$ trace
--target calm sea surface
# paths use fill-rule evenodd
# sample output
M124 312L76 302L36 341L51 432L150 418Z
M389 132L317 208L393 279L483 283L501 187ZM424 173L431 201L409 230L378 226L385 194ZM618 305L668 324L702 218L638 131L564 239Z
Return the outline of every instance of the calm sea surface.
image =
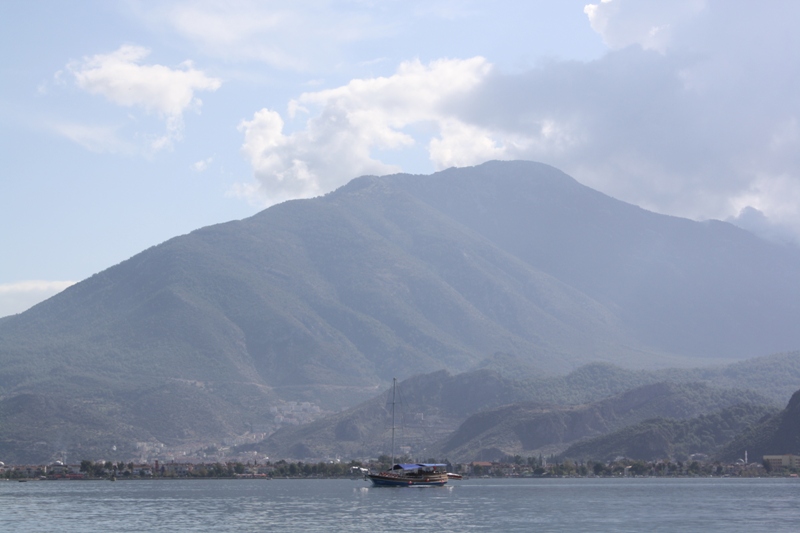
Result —
M504 479L476 479L454 482L443 488L376 488L360 480L186 480L132 481L66 481L0 482L0 532L212 531L217 532L277 531L600 531L663 532L686 531L765 532L800 531L800 479L556 479L548 480Z

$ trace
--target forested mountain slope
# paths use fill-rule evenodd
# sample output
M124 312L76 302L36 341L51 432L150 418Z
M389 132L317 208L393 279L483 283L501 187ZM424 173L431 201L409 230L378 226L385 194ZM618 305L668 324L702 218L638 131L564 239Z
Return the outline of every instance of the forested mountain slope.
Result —
M775 413L777 409L759 404L742 403L711 413L688 419L679 419L660 417L647 420L625 427L610 434L575 443L562 453L562 457L577 460L611 461L618 457L649 461L660 460L673 460L686 461L692 454L703 454L709 456L716 454L722 446L727 445L744 431Z
M743 458L746 451L753 462L761 461L763 455L780 455L789 454L800 455L800 389L792 395L785 409L777 413L773 416L750 427L729 444L717 453L717 457L722 460L732 461L738 459Z

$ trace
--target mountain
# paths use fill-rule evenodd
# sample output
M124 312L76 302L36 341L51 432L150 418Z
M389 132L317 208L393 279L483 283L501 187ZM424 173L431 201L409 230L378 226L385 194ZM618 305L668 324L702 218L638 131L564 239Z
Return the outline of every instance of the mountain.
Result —
M613 310L636 337L650 347L674 353L719 357L741 357L797 350L797 334L791 331L800 314L800 301L796 299L800 285L797 269L799 248L774 246L730 224L717 221L695 222L681 218L659 215L614 199L582 185L549 166L525 162L490 162L465 172L453 168L435 175L444 178L432 180L422 176L402 177L399 184L430 205L483 236L511 255L573 287Z
M444 437L456 428L459 422L475 412L524 399L527 393L519 382L504 378L490 370L480 370L454 375L442 371L414 376L399 383L396 390L395 405L398 451L402 445L411 448L416 456L422 454L427 446ZM331 457L369 457L391 453L392 389L354 407L301 426L287 426L280 429L263 442L242 448L242 450L254 450L270 456L304 460Z
M637 421L653 416L681 417L662 423L678 425L677 432L685 431L684 418L749 401L748 409L762 413L777 409L778 403L765 395L772 387L748 376L729 382L732 388L713 387L709 381L695 382L698 377L709 378L709 373L739 375L729 370L742 364L737 363L716 368L645 371L631 371L604 364L587 364L566 375L517 379L486 368L455 375L442 371L412 377L398 384L397 413L398 441L417 459L442 456L465 458L475 448L482 448L484 456L506 454L498 446L493 452L483 449L483 442L513 440L502 433L508 430L505 420L512 425L532 420L558 444L547 449L564 448L563 435L549 426L551 415L559 417L580 413L583 421L595 417L587 434L598 435L633 420ZM388 452L391 418L391 391L385 391L360 405L300 426L284 426L263 442L242 448L271 456L305 460L332 457L372 457ZM748 361L749 369L765 380L770 376L774 385L782 389L786 383L800 384L800 374L793 372L794 365L800 361L800 352L794 358L769 356ZM467 443L465 454L457 456L437 442L451 437ZM730 427L740 430L754 420L745 418L742 423L725 426L725 438L731 439ZM483 419L498 424L492 431L501 435L486 438ZM509 356L489 358L492 362L509 361ZM511 360L511 367L516 369L518 361ZM565 443L579 437L569 436ZM465 423L468 419L480 422Z
M724 388L746 388L757 392L767 397L777 405L782 405L786 398L791 396L800 386L800 351L794 351L753 358L721 366L717 365L713 366L693 369L669 369L656 372L662 379L679 382L692 381L700 381Z
M647 370L630 370L606 363L592 363L582 366L564 376L544 376L527 366L517 357L501 354L496 354L480 363L479 368L494 371L508 379L522 382L519 386L525 389L526 399L540 403L569 404L578 404L595 401L640 386L664 381L674 383L700 382L718 388L745 389L758 393L777 407L800 386L800 351L758 357L727 364L693 368L678 368Z
M139 441L176 445L274 429L272 408L290 401L311 402L321 411L334 412L372 397L393 378L445 369L454 373L472 369L493 353L513 354L539 374L561 374L597 360L630 368L684 367L794 349L799 346L800 258L796 250L767 243L726 223L692 221L655 214L591 190L550 166L525 162L492 162L476 167L444 171L430 176L361 177L323 197L281 203L244 220L206 227L151 248L76 285L25 312L0 321L0 453L29 453L36 442L42 453L76 449L129 450Z
M558 452L577 440L603 435L641 421L657 417L684 419L712 412L744 402L762 405L770 403L756 393L734 389L719 389L700 383L688 383L680 384L663 382L643 386L594 403L574 406L560 406L532 403L519 403L484 411L471 416L441 443L433 448L433 456L462 461L481 459L492 460L508 455L532 456L541 453L548 454Z
M747 451L752 462L760 461L764 455L776 455L791 454L800 455L800 389L794 393L785 409L768 418L750 426L735 439L718 452L717 458L726 461L733 461L743 458Z
M582 441L572 445L562 453L562 458L608 461L620 456L632 459L651 461L662 459L687 460L691 454L700 453L711 456L718 452L721 447L732 441L743 431L774 414L777 409L759 404L742 403L722 410L718 412L683 420L661 417L647 420L618 430L610 434Z

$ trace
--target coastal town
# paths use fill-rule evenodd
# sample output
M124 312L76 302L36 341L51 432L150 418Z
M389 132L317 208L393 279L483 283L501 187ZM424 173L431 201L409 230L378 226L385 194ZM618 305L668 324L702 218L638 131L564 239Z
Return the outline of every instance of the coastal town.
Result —
M112 480L198 478L271 479L302 478L362 478L366 471L386 469L390 462L389 456L381 456L377 460L348 462L336 460L314 462L256 461L196 462L161 462L157 460L151 463L121 462L83 460L79 463L68 464L58 461L43 465L6 465L0 461L0 480L10 481L79 480ZM448 470L466 477L526 478L601 477L786 477L797 478L800 473L800 454L764 455L761 462L747 462L743 459L732 463L711 462L705 457L691 457L686 461L663 460L650 462L620 458L608 462L596 461L575 462L567 460L561 462L549 461L541 457L508 457L500 462L476 461L468 463L448 464Z

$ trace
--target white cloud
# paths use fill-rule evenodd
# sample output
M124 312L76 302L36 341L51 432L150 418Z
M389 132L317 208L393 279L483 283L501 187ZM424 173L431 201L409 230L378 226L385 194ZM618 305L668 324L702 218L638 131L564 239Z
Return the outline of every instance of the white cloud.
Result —
M201 71L194 69L190 61L184 62L178 70L161 65L143 65L139 64L151 53L148 49L139 46L125 45L110 54L98 54L67 65L78 86L93 94L99 94L119 105L129 107L140 107L149 112L156 112L163 116L170 117L180 116L189 106L200 106L200 101L194 97L194 91L205 90L213 91L221 87L221 80L207 76Z
M124 45L112 53L96 55L69 63L67 67L78 87L92 94L101 95L111 102L121 106L141 109L150 114L155 114L164 120L166 128L165 134L152 138L149 143L151 150L156 151L170 147L173 141L181 140L183 129L183 113L190 109L199 111L202 101L194 94L199 91L216 91L221 85L221 80L209 76L194 67L190 61L184 62L175 69L162 65L146 65L141 63L150 54L149 50L140 46Z
M613 48L604 57L590 62L550 61L520 74L504 74L482 58L403 62L393 76L358 79L333 89L305 93L289 103L287 116L266 108L239 125L245 136L243 151L253 166L259 187L241 187L238 194L247 195L257 190L270 201L324 193L360 174L393 172L398 169L385 161L387 152L426 148L433 168L468 165L491 159L525 158L553 164L590 186L627 201L661 212L694 218L733 219L748 206L761 212L767 224L789 227L800 237L800 74L800 65L794 57L798 42L793 22L800 16L800 5L686 0L672 3L609 0L586 7L591 23Z
M260 191L271 203L289 198L314 196L328 191L358 175L397 172L400 168L379 161L372 156L372 149L396 150L413 146L417 141L403 129L414 124L428 124L439 132L440 136L431 147L438 162L463 161L469 152L472 159L496 153L498 149L481 129L461 124L447 109L452 100L470 91L488 75L491 66L482 58L478 57L467 60L441 60L425 65L418 61L403 62L393 76L354 80L339 88L303 94L289 105L289 117L313 112L302 130L284 134L284 120L276 111L265 109L258 111L251 120L242 121L240 128L245 137L243 151L250 161L261 187ZM469 138L473 146L456 151L451 139ZM480 154L469 150L480 148Z
M203 160L200 160L192 164L190 167L193 171L198 172L204 172L210 166L213 161L213 157L210 157Z
M40 302L62 291L77 282L71 281L55 281L29 280L14 283L0 284L0 317L20 313Z

